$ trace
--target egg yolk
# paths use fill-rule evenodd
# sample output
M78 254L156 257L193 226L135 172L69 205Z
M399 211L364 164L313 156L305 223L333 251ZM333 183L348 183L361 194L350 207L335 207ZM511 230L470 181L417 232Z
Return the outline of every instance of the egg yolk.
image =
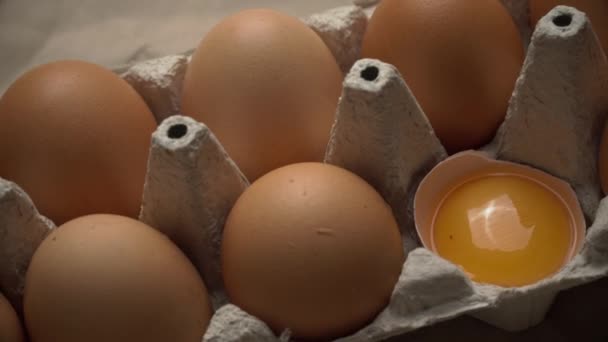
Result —
M573 239L574 226L567 206L556 194L545 186L531 179L519 176L502 174L485 176L468 181L453 189L442 202L434 218L433 227L433 248L439 255L461 266L474 281L509 287L532 284L558 271L564 264L570 251Z

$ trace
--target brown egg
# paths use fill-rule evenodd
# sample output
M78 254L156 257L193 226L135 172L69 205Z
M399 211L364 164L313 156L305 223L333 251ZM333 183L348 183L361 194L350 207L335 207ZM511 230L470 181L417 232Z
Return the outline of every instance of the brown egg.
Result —
M552 9L559 5L565 5L574 7L586 13L590 18L594 30L598 36L599 40L604 51L608 51L608 1L602 0L530 0L530 18L531 26L535 27L536 23Z
M243 172L251 181L273 169L291 163L309 161L319 161L323 158L341 89L343 76L331 52L317 34L296 18L270 10L258 9L242 11L225 19L213 28L202 41L194 54L186 72L181 100L182 112L206 124L215 134Z
M251 185L236 202L226 222L221 250L223 275L227 292L232 302L246 311L260 318L278 333L288 327L296 337L308 339L339 337L361 328L386 306L400 274L404 260L404 253L398 228L390 208L373 188L355 174L334 166L318 163L301 163L283 167L266 174Z
M99 341L128 342L140 341L153 342L201 342L212 313L205 286L196 270L183 253L165 236L156 230L136 220L116 215L90 215L67 222L52 232L35 252L27 273L24 300L24 308L26 325L33 342L95 342Z
M151 134L156 126L154 118L142 99L129 84L110 71L97 65L79 61L60 61L37 67L26 73L14 82L0 100L0 177L15 181L30 195L40 211L58 224L82 215L98 212L116 213L136 217L140 207Z
M524 55L523 44L517 29L509 13L498 0L465 1L461 0L384 0L379 5L369 23L362 46L362 57L379 59L397 67L425 112L438 137L450 153L472 148L477 148L490 141L505 117L508 104L523 62Z
M0 342L20 342L24 341L23 333L19 319L15 311L11 305L5 297L0 293Z

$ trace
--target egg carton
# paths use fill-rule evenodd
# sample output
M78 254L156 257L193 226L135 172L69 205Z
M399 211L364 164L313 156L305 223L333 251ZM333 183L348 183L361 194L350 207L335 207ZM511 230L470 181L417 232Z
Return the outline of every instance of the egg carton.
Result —
M421 178L447 155L406 83L393 66L374 59L357 59L371 9L358 6L342 7L309 17L304 21L319 34L333 53L346 76L324 161L355 172L376 188L393 209L402 234L404 250L409 253L388 305L368 326L338 341L378 341L463 315L468 314L506 330L515 331L533 326L542 320L558 292L608 276L608 198L602 200L597 169L598 147L608 103L608 63L585 14L570 7L558 6L542 19L534 31L528 27L527 1L503 0L519 27L524 42L528 42L526 60L512 96L506 118L493 141L481 149L495 158L533 166L569 182L577 194L589 226L583 250L557 274L529 286L510 288L472 282L460 268L420 246L413 218L413 197ZM180 115L179 98L183 78L190 56L184 53L139 63L119 72L139 92L161 123L152 138L140 220L166 233L188 256L206 281L215 311L203 341L285 341L291 338L288 330L276 336L264 322L229 303L223 289L220 264L220 251L222 228L230 209L249 183L206 125ZM32 255L39 244L54 227L53 223L38 213L30 198L14 183L0 179L0 274L0 289L21 315L25 273ZM368 5L378 1L358 1Z

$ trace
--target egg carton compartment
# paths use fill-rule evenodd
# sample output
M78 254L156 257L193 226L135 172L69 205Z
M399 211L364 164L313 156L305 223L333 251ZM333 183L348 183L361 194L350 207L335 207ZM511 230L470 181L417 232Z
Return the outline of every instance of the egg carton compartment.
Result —
M482 150L496 158L532 166L569 182L576 192L589 224L584 249L557 274L532 285L516 288L508 288L472 282L460 268L419 245L413 217L413 197L421 178L448 156L406 83L393 66L374 59L357 59L370 10L355 5L334 9L305 19L329 46L346 76L324 161L355 172L377 189L393 210L401 231L405 250L410 251L388 305L367 327L339 341L378 341L463 315L469 314L505 330L521 330L537 324L542 320L558 292L588 283L608 275L608 199L602 200L597 169L598 146L605 113L608 108L608 63L585 14L570 7L559 6L540 21L533 34L527 23L527 1L504 0L526 41L530 41L525 62L511 99L507 115L494 140ZM261 321L228 302L223 290L219 255L222 229L228 212L249 183L206 125L180 115L179 94L189 58L187 54L169 56L136 64L121 72L122 76L140 93L161 124L153 135L140 219L169 236L187 255L202 275L209 290L216 311L204 337L204 341L266 341L289 340L289 330L277 336ZM20 312L25 273L33 252L55 225L38 213L28 196L14 183L0 180L0 290Z

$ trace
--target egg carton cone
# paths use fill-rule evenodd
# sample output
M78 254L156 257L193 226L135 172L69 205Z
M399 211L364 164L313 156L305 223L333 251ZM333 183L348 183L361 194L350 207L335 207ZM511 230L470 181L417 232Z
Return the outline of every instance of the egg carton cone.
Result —
M404 79L393 66L374 59L358 59L362 39L372 7L346 6L312 16L303 20L316 31L330 48L346 75L324 161L345 168L359 175L377 189L391 207L396 217L408 255L387 307L364 328L338 341L378 341L463 315L471 315L505 330L516 331L535 325L543 319L557 293L608 276L608 198L602 199L597 170L599 140L608 106L608 63L585 14L571 7L559 6L545 16L534 30L528 28L527 1L502 0L518 24L525 42L530 41L521 74L517 81L505 120L491 143L481 149L495 158L532 166L568 182L576 193L589 225L583 249L558 273L530 286L510 288L472 282L462 269L421 246L415 229L413 198L421 179L447 155ZM220 263L220 248L223 225L231 207L249 183L213 134L204 124L180 115L179 97L190 54L165 57L136 64L118 72L141 94L160 124L153 135L140 215L140 219L168 235L187 255L204 278L216 310L203 341L289 341L289 330L277 335L263 322L229 302L224 292ZM37 212L29 197L14 183L0 179L0 290L20 312L25 273L33 252L54 226ZM368 6L378 1L358 1Z
M217 308L226 303L222 281L220 263L220 249L223 226L231 208L241 194L249 184L245 177L229 157L215 137L206 126L188 117L176 115L165 119L153 134L148 164L148 170L144 187L143 200L140 216L141 221L161 231L177 244L190 259L201 274L209 290L213 307Z
M17 184L0 178L0 293L4 295L12 305L20 316L23 316L22 303L26 273L33 254L39 245L55 226L50 220L39 214L30 198Z

